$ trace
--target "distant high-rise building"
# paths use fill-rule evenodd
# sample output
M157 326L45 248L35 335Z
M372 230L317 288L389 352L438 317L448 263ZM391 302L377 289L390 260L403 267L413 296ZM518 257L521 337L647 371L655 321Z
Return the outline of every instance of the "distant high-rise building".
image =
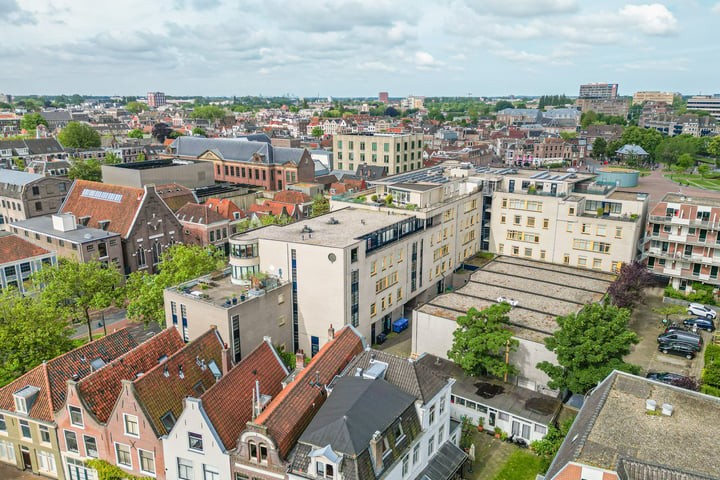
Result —
M389 103L389 99L388 92L379 92L378 97L379 101L385 103L385 104Z
M12 95L8 94L0 94L0 102L7 103L12 103Z
M166 105L166 98L164 92L149 92L147 95L147 100L148 106L153 107L160 107Z
M644 102L654 102L658 103L663 102L672 105L676 93L653 91L642 91L634 93L632 104L641 104Z
M694 110L705 111L718 120L720 120L720 95L715 95L711 96L705 95L698 95L690 98L687 102L687 110Z
M617 98L618 84L604 83L595 83L591 84L585 84L580 86L579 93L579 98L593 98L612 99Z

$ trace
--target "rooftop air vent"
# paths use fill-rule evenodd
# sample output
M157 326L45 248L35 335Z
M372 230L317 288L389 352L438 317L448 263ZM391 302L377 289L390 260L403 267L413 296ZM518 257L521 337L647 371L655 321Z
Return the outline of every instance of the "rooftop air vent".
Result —
M334 217L330 217L327 223L330 224L339 224L340 222L336 219Z
M647 399L646 402L646 410L650 412L655 412L657 407L657 403L656 401L651 399Z
M665 403L662 405L662 409L661 411L662 415L667 416L672 416L674 409L674 407L670 404Z
M302 233L311 233L314 231L311 228L306 225L304 225L302 231Z

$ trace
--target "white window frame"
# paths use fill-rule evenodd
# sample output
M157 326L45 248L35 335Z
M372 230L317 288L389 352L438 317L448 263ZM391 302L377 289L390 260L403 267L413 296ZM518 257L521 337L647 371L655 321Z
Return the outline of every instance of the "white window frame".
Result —
M187 439L188 437L188 450L194 452L204 452L204 448L203 437L201 434L199 434L192 432L188 432ZM200 443L200 447L199 449L191 447L191 442L192 436L194 436L199 437Z
M50 430L48 426L44 425L38 425L38 427L40 443L48 445L52 443L52 438L50 435ZM47 433L47 437L48 439L47 441L43 440L43 432Z
M79 455L80 444L79 444L77 432L76 432L72 430L66 430L68 429L64 430L63 431L63 438L65 441L65 450L66 450L73 453L78 453ZM77 445L77 449L73 450L69 449L67 439L68 432L69 433L75 436L75 444Z
M44 472L52 474L57 474L57 465L55 457L51 452L47 452L42 450L36 450L36 458L38 466L38 470Z
M126 444L123 444L118 442L114 442L114 447L116 460L116 464L120 467L132 469L133 468L132 461L132 454L130 446ZM131 464L124 464L119 461L119 455L118 446L126 447L128 451L128 457Z
M32 439L32 434L31 425L29 421L25 419L20 419L18 422L18 427L20 431L20 437L23 439ZM29 433L29 436L25 436L23 429L23 422L25 425Z
M138 468L140 472L154 476L156 475L157 465L155 457L153 452L146 450L138 448L137 450L138 460ZM143 464L141 454L143 453L148 454L152 459L153 465L155 469L154 471L146 470L143 469Z
M10 441L0 439L0 460L4 460L10 462L16 462L17 460L14 449L14 444Z
M99 458L99 448L98 446L96 437L91 435L83 435L83 445L85 449L85 456L92 458ZM95 444L95 454L94 456L90 454L87 445L87 439L90 438L94 440Z
M124 431L125 435L136 438L139 438L139 421L138 417L134 415L124 414L123 415L123 423ZM133 433L128 431L128 424L127 420L130 418L134 418L135 420L135 424L137 429L137 433Z
M81 408L76 406L70 405L68 405L68 411L70 418L70 422L73 427L85 428L84 427L84 416ZM76 409L76 413L79 413L80 417L80 423L76 423L73 419L73 409Z
M178 479L183 480L194 480L194 461L181 457L177 457L176 464ZM180 467L182 466L186 468L186 473L189 468L189 476L181 476L181 472Z

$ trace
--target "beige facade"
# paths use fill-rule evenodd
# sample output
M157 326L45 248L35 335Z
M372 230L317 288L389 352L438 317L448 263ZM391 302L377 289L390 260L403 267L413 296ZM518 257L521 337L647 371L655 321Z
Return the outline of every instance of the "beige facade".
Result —
M521 170L516 174L496 176L497 183L492 198L489 250L494 253L609 272L616 272L621 265L639 258L642 248L649 199L646 194L619 191L614 187L594 184L594 176L582 174L554 175Z
M640 104L647 102L663 102L672 105L675 95L674 93L667 92L647 91L642 92L638 92L634 93L632 103L633 105Z
M230 271L226 270L223 275L201 277L165 290L164 295L166 322L168 328L177 328L185 341L192 341L201 336L214 326L222 338L227 342L233 362L237 363L263 341L264 337L270 336L280 348L292 349L291 288L287 282L279 282L273 278L269 278L261 285L252 286L250 281L230 277Z
M333 149L335 168L342 170L348 170L355 171L359 165L363 164L388 167L388 175L398 174L422 168L423 134L379 134L369 135L347 134L338 134L333 137Z

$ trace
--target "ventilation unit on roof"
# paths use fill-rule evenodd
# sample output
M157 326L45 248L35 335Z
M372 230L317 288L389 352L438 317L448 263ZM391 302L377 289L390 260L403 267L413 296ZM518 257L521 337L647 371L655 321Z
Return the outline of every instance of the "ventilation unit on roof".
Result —
M339 224L340 222L336 219L334 217L330 217L327 222L329 224Z
M388 367L387 363L375 360L371 362L368 368L362 374L363 378L369 379L373 379L384 378Z

